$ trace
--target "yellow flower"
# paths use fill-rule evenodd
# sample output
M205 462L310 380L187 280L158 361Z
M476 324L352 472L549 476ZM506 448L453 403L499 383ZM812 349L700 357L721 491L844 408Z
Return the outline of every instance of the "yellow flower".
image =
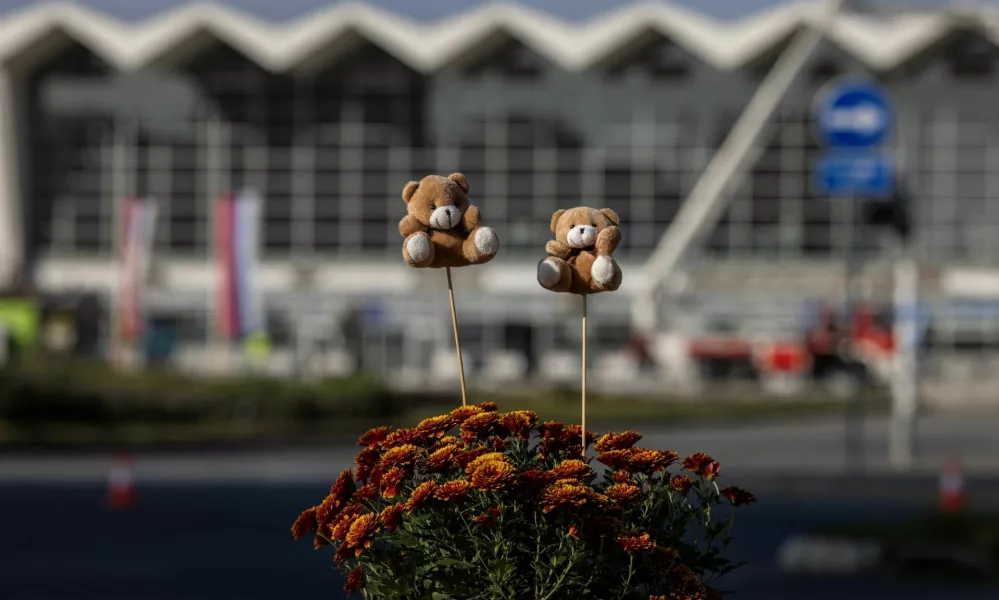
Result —
M586 503L592 494L591 488L573 479L563 479L555 482L544 489L541 496L541 506L544 513L553 510L570 506L580 506Z
M465 471L467 475L471 475L482 464L495 461L508 462L507 456L500 452L491 452L480 455L466 465Z
M496 491L504 489L515 479L516 475L514 467L507 462L499 460L493 460L481 463L474 471L471 477L471 482L472 486L481 491Z
M447 482L439 486L434 493L434 497L439 500L447 502L464 498L467 494L471 484L466 480L456 480Z

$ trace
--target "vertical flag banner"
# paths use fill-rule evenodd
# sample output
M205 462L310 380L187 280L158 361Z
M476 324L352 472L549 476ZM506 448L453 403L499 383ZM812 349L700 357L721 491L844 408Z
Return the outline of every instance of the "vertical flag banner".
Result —
M119 329L122 341L133 344L144 332L144 319L143 292L152 254L157 212L157 205L149 199L127 198L122 204L121 233L119 263L119 288L118 309Z
M216 208L216 252L219 277L219 332L226 341L233 342L250 340L262 334L265 330L258 272L259 266L261 214L261 197L253 190L244 190L237 195L227 194L220 198Z

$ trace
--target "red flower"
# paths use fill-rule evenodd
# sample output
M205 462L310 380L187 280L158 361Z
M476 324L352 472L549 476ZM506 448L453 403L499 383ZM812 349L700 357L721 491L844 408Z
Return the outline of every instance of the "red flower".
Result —
M709 479L713 479L720 470L721 465L704 452L699 452L686 457L683 462L683 468Z
M454 419L449 415L426 418L422 421L414 428L415 436L419 439L423 440L442 437L445 433L455 425Z
M459 425L470 417L478 414L484 412L481 407L473 405L469 405L467 406L460 407L451 411L450 415L456 424Z
M489 508L487 512L474 517L473 520L477 523L488 526L493 524L497 518L501 515L501 507L498 506Z
M411 514L423 506L433 495L437 487L434 481L427 481L419 485L415 488L406 504L407 512Z
M381 527L379 516L373 513L369 513L358 516L351 525L347 533L345 541L347 545L355 550L355 556L359 556L362 552L362 550L371 546L374 537Z
M525 471L520 474L518 484L519 489L527 493L535 493L554 481L554 475L550 472L543 471L533 468Z
M383 509L379 516L388 531L394 531L401 525L403 512L405 507L403 502L398 502Z
M501 416L499 422L512 436L516 436L522 439L528 439L533 428L537 421L537 414L529 410L519 410L508 413Z
M371 466L367 465L358 465L355 471L355 482L366 482L371 474L372 470Z
M380 482L381 494L386 498L394 498L399 492L399 488L406 477L407 473L403 468L397 467L393 467L385 473Z
M440 485L434 493L434 497L439 500L446 502L454 501L462 499L466 497L471 485L467 480L453 480Z
M578 540L579 538L579 528L575 523L568 528L567 534L571 537Z
M377 463L379 453L376 448L364 448L356 455L355 462L359 465L373 465Z
M477 449L458 452L453 459L456 466L462 469L466 469L470 463L479 457L489 452L489 450L485 448L477 448Z
M331 525L331 534L334 540L344 540L351 526L356 518L364 511L358 504L351 504L344 509Z
M382 448L389 449L411 443L415 440L415 436L412 430L408 429L398 429L387 436L382 444Z
M650 538L648 532L640 535L633 534L623 535L619 535L616 540L625 552L629 553L651 551L656 547L654 542Z
M459 451L458 447L454 445L448 445L440 448L429 455L424 461L423 468L423 472L428 473L441 473L447 471L451 465L453 460Z
M379 467L386 471L396 467L403 467L411 465L415 462L419 449L411 444L403 444L387 451L382 457L378 464Z
M611 475L611 479L616 483L626 483L630 482L632 477L631 473L626 470L615 470Z
M618 450L612 450L599 454L596 458L597 461L613 469L624 469L630 465L631 449L620 449Z
M750 492L734 486L729 486L724 488L719 492L724 496L735 506L739 506L757 502L755 496Z
M338 501L343 502L350 498L356 487L350 470L349 469L342 472L330 490L330 495L335 497Z
M591 475L592 471L586 463L577 459L570 459L563 461L553 468L551 472L555 479L585 478Z
M297 540L301 538L307 533L316 530L318 526L316 515L316 507L312 507L302 512L296 519L291 527L291 532L294 539Z
M334 555L333 560L338 566L341 566L350 558L353 553L346 543L342 543L338 548Z
M674 490L682 494L686 494L693 485L692 479L686 475L675 475L670 480L670 487Z
M378 490L374 483L369 483L357 489L354 494L354 500L372 500L378 496Z
M347 596L354 592L359 590L363 582L363 573L362 568L359 566L351 570L348 576L347 581L343 588L347 592Z
M598 452L603 452L631 448L637 442L642 439L642 435L633 431L626 431L620 434L611 432L606 434L597 441L594 447Z
M494 402L489 401L483 402L476 405L485 412L496 412L498 409L498 405Z
M621 504L625 504L634 500L641 494L641 490L637 486L627 483L622 484L614 484L607 489L605 493L608 497Z
M581 445L582 441L582 429L580 425L571 425L566 427L565 428L564 433L566 441L571 445ZM593 442L598 438L598 434L592 431L588 430L586 432L586 439L588 445Z
M466 443L478 439L484 439L494 431L499 419L498 414L494 412L484 412L470 417L461 424L461 437Z
M361 435L358 441L358 445L363 447L374 448L383 442L389 434L390 428L386 426L369 429L368 431Z

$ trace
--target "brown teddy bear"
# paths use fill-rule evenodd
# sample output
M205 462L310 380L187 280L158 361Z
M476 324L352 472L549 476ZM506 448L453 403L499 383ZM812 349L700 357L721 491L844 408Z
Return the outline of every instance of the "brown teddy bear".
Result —
M583 295L618 290L622 280L622 272L612 256L621 239L618 215L610 208L596 209L585 207L556 210L551 221L551 230L556 239L548 242L546 246L547 257L538 264L537 279L543 287L552 291Z
M411 181L405 185L402 196L407 205L408 214L399 223L400 234L405 238L402 251L404 259L411 267L424 268L458 267L486 263L496 255L499 245L498 239L493 229L481 225L481 216L478 208L470 203L468 198L469 184L461 173L454 173L449 176L429 175L418 181Z

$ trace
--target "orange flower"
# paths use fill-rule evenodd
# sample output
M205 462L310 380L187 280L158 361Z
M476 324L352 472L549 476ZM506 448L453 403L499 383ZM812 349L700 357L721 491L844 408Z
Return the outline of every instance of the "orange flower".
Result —
M575 523L568 528L567 534L571 537L575 539L579 539L580 531L579 533L579 528Z
M294 539L297 540L301 538L307 533L316 530L318 527L316 516L316 507L312 507L302 512L296 519L291 527L291 532Z
M750 492L734 486L729 486L724 488L719 492L724 496L735 506L739 506L757 502L755 496Z
M351 556L353 554L350 548L345 543L340 545L334 555L333 560L338 566L342 566Z
M355 485L353 479L351 471L349 469L342 472L332 487L331 486L330 494L338 500L342 502L348 499L355 489Z
M631 448L637 442L642 439L642 435L633 431L626 431L620 434L610 432L606 434L598 440L594 447L596 451L601 452Z
M533 493L543 488L554 481L554 475L549 471L542 471L533 467L521 473L519 477L518 486L522 491L529 493Z
M427 481L419 485L415 488L406 504L407 512L412 513L422 507L434 493L437 487L435 482L431 481Z
M708 479L712 479L716 476L720 469L721 465L708 455L702 452L698 452L691 455L684 459L682 466L686 469L691 471Z
M651 450L632 448L628 466L631 471L646 473L656 472L666 468L670 460L670 456L661 452Z
M358 445L363 447L374 448L381 444L389 434L390 428L386 426L373 428L361 435L358 441Z
M625 504L634 500L641 494L641 490L637 486L627 483L622 484L615 484L609 487L605 492L608 497L621 504Z
M424 473L439 473L447 471L459 450L456 445L447 445L440 448L427 456L424 462L423 469Z
M450 415L441 416L431 417L423 420L414 428L414 432L418 439L440 438L456 424Z
M343 590L347 592L347 596L356 591L359 590L363 582L363 573L362 568L359 566L351 570L348 576L347 581L343 588Z
M476 405L485 412L496 412L498 409L498 405L494 402L489 401L483 402Z
M619 535L616 540L625 552L640 552L649 551L655 548L655 544L650 538L648 533L639 535L633 534L623 535Z
M493 412L484 412L470 417L461 424L461 438L467 442L477 439L484 439L494 430L499 418L497 413Z
M447 482L439 486L434 493L434 497L439 500L447 502L464 498L467 494L471 484L466 480L456 480Z
M619 510L620 506L614 502L611 498L604 494L598 493L594 493L593 498L594 504L599 508L605 511Z
M394 498L399 492L399 487L407 475L406 471L399 467L393 467L385 473L385 475L381 478L380 485L382 496L386 498Z
M487 513L481 514L473 518L473 521L480 524L488 526L493 524L497 518L501 515L501 507L497 506L488 509Z
M351 548L355 548L355 556L359 556L364 548L370 547L374 537L381 528L379 516L373 513L368 513L357 517L351 525L346 536L345 543Z
M670 480L670 487L674 490L682 494L686 494L693 485L692 479L686 475L675 475Z
M597 461L613 469L622 469L630 466L631 449L621 449L619 450L612 450L599 454L596 458Z
M466 465L465 470L466 474L470 475L481 465L485 463L495 461L508 462L507 458L503 453L497 452L487 452L479 455Z
M580 445L582 441L581 434L582 436L581 425L570 425L565 427L564 432L567 442L571 445ZM598 434L592 431L588 430L586 432L586 438L587 444L594 442L598 438Z
M351 504L341 513L331 525L331 534L333 539L340 540L344 540L351 526L356 518L360 515L363 510L358 504Z
M537 414L532 411L526 410L518 410L502 415L499 422L511 435L526 439L530 438L530 433L537 421Z
M403 502L398 502L383 509L379 516L388 531L395 531L402 522L402 515L405 507Z
M376 485L372 483L369 483L357 489L353 497L357 500L372 500L378 496L378 491Z
M409 429L398 429L387 436L382 444L382 448L389 449L413 442L415 437L413 431Z
M382 457L378 464L378 466L386 471L395 467L402 467L411 465L415 462L418 452L418 448L411 444L404 444L388 450Z
M462 469L464 469L473 461L477 458L488 452L488 449L484 448L476 448L478 449L461 451L456 454L453 460L455 465Z
M493 460L480 463L471 476L471 483L473 487L481 491L498 491L507 487L511 482L515 480L516 476L514 467L504 460Z
M320 527L329 523L336 517L343 505L333 494L329 494L320 505L316 507L316 514L317 525Z
M542 493L541 500L542 511L546 513L553 510L570 506L580 506L586 503L592 492L590 488L573 479L563 479L555 482L546 487Z
M364 448L356 455L355 462L359 465L374 465L378 460L379 451L375 448Z
M592 471L586 463L577 459L570 459L563 461L551 470L555 479L561 479L584 478L591 475Z
M358 465L355 471L355 482L366 482L368 479L372 471L371 465Z
M484 412L481 407L473 405L467 405L455 409L451 411L450 415L455 422L458 426L470 417L478 414Z
M611 475L611 479L616 483L625 483L630 482L632 477L631 473L626 470L615 470Z
M649 600L668 600L666 596L662 595L650 595Z

